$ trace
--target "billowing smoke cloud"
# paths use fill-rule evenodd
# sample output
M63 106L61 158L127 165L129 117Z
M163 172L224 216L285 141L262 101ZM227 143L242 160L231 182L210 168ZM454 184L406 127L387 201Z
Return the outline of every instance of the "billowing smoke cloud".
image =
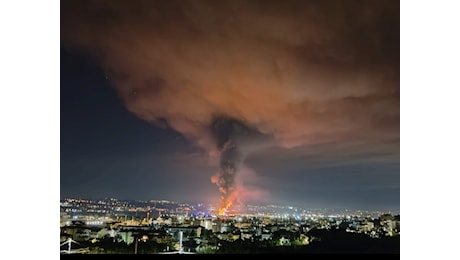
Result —
M252 129L265 136L269 136L274 144L287 148L338 142L368 145L375 151L395 152L399 150L399 1L386 0L344 1L269 1L185 1L102 1L69 1L61 2L61 35L63 43L88 50L101 60L110 78L128 109L143 119L175 129L212 155L219 154L221 161L218 177L212 179L220 186L224 203L231 198L235 188L234 177L243 159L239 129Z

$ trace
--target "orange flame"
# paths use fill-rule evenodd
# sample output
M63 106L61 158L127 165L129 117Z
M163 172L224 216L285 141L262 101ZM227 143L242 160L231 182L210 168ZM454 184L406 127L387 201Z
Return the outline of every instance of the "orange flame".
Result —
M219 209L219 216L226 215L226 213L233 204L234 200L237 198L238 194L237 190L236 190L232 192L230 196L228 196L225 200L222 196L222 205Z
M227 201L227 202L224 206L219 209L219 214L220 216L225 215L226 215L227 210L231 207L232 203L232 201Z

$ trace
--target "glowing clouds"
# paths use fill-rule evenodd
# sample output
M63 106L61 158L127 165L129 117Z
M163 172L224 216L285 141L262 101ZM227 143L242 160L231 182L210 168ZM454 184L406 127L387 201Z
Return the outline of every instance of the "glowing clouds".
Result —
M64 6L62 20L62 39L86 47L102 59L104 66L128 109L143 119L173 128L212 154L216 148L208 128L216 116L223 115L245 121L260 132L272 136L279 145L289 148L334 139L344 139L368 137L390 132L399 137L399 126L388 122L399 121L399 9L386 1L348 2L333 1L326 5L310 1L248 1L243 4L239 1L199 1L135 1L121 2L103 1L85 2L77 1Z

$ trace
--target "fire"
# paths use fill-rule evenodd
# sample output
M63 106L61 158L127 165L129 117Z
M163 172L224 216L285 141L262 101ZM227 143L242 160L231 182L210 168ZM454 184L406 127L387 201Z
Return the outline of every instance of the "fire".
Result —
M237 198L238 194L237 190L236 190L232 192L230 196L228 196L225 200L223 196L222 199L222 205L219 209L219 214L220 216L225 215L228 210L233 204L234 200Z
M221 207L219 210L219 214L220 216L225 215L226 215L227 210L231 207L232 203L232 201L228 201L225 205L226 206Z

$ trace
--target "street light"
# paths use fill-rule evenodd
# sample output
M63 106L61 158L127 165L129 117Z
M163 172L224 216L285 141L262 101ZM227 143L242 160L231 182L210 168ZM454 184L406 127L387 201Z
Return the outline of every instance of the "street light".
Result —
M148 240L148 236L147 235L143 235L142 238L137 238L136 236L135 243L135 250L134 254L137 254L138 250L138 241L143 240L141 241L146 242Z

